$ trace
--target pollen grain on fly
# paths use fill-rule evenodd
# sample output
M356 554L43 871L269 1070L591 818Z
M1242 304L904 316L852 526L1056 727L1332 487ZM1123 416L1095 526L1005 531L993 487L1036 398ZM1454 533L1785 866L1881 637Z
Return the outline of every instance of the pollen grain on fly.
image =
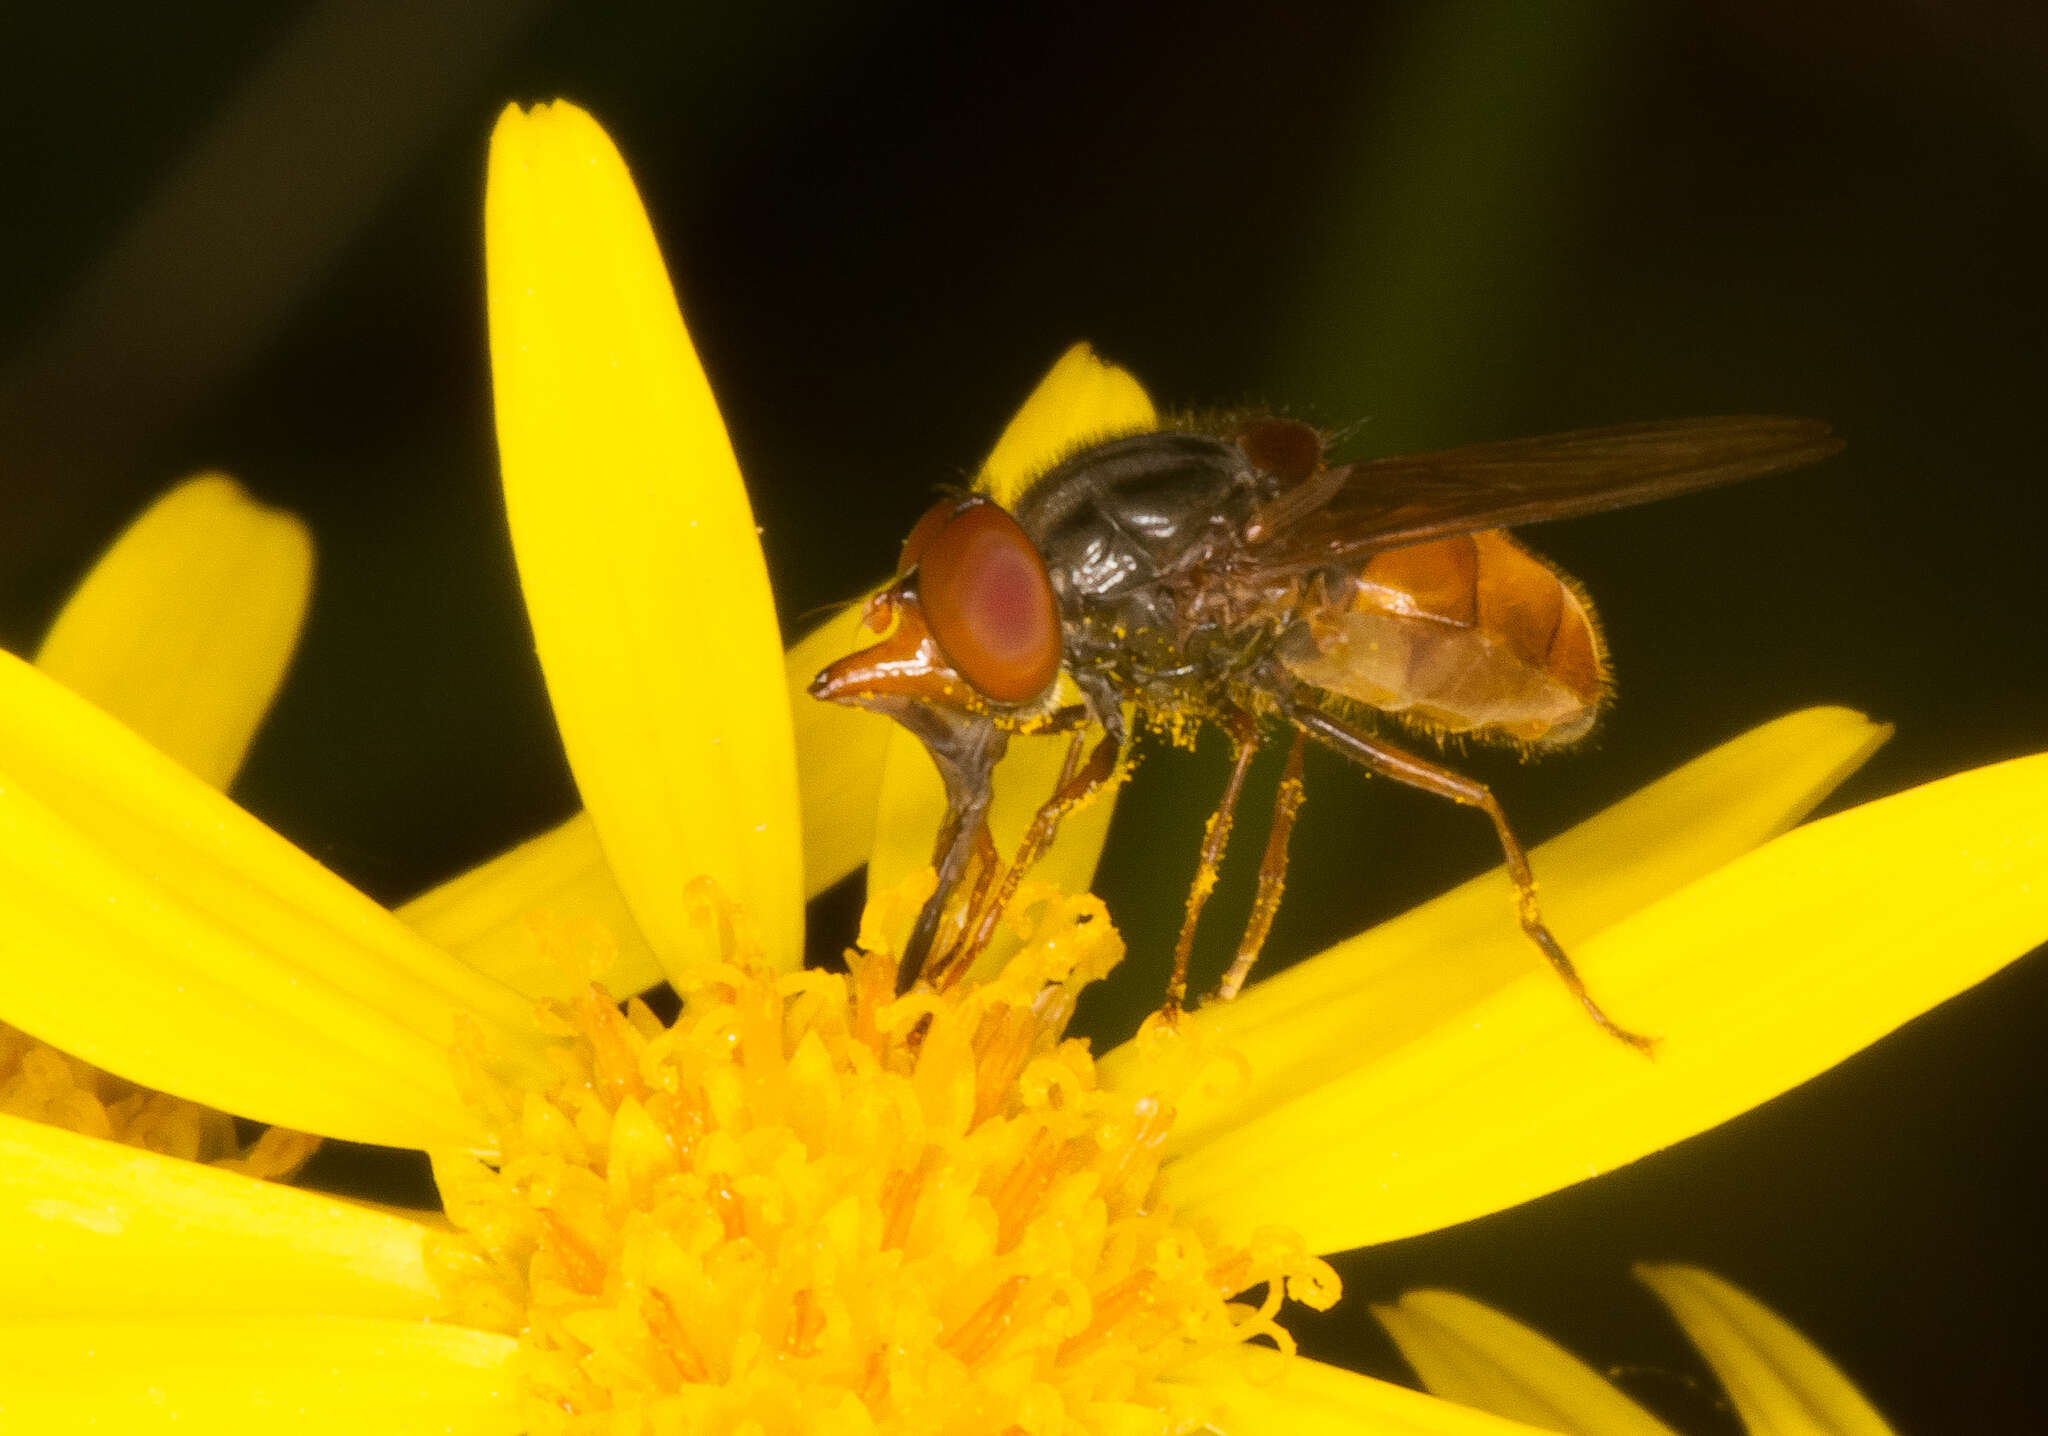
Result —
M680 981L681 1013L666 1026L637 999L620 1008L595 984L552 1013L567 1039L548 1090L513 1090L487 1075L488 1053L465 1052L466 1077L499 1145L492 1159L444 1155L436 1163L454 1232L435 1241L434 1264L454 1317L519 1335L531 1432L741 1430L781 1432L1191 1431L1207 1418L1177 1371L1257 1336L1292 1349L1276 1317L1285 1295L1323 1308L1336 1298L1335 1276L1286 1232L1261 1232L1235 1245L1177 1216L1157 1199L1156 1181L1180 1069L1163 1063L1138 1085L1104 1086L1085 1041L1065 1035L1078 992L1119 960L1123 945L1096 900L1037 889L1016 904L1023 946L991 979L897 997L893 953L853 950L847 973L772 973L751 960L741 923L726 923L725 957Z

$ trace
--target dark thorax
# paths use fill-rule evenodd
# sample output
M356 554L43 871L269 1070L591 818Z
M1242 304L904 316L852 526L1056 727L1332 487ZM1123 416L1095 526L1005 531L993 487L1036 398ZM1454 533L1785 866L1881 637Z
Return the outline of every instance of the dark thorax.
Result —
M1205 713L1227 685L1269 649L1281 626L1269 596L1244 593L1226 579L1243 545L1244 523L1281 488L1281 481L1255 467L1237 444L1203 434L1171 431L1134 436L1085 450L1044 475L1016 505L1015 515L1044 557L1061 611L1066 664L1098 713L1124 697L1158 713Z

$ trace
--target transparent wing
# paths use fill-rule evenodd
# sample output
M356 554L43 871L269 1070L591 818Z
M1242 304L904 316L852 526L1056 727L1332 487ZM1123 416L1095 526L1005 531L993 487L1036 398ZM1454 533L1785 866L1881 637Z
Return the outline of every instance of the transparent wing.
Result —
M1429 454L1385 458L1329 469L1277 497L1248 527L1246 556L1255 568L1269 572L1300 571L1454 534L1521 525L1619 508L1811 464L1840 450L1842 443L1822 421L1768 416L1728 416L1619 426L1468 446Z

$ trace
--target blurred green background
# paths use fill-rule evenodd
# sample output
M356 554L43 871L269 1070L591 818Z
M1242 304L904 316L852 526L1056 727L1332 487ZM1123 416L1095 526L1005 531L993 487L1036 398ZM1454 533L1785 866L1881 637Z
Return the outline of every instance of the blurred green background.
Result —
M881 574L934 486L972 469L1016 402L1068 342L1088 337L1171 406L1268 404L1352 432L1359 455L1634 419L1762 409L1829 418L1851 447L1819 470L1539 532L1535 544L1584 581L1605 614L1622 697L1596 746L1537 765L1475 757L1525 835L1538 840L1724 737L1794 706L1848 702L1900 727L1842 802L2048 746L2041 420L2048 353L2048 17L2022 0L1733 0L1175 7L477 3L345 4L6 8L0 31L12 81L0 98L0 643L26 649L101 544L166 482L214 466L312 522L323 563L306 647L237 796L375 896L396 901L565 815L575 803L533 662L496 495L478 244L485 137L504 101L573 97L604 121L633 164L750 481L788 631ZM1458 1287L1533 1320L1699 1432L1735 1429L1626 1268L1637 1257L1695 1260L1735 1278L1804 1326L1906 1431L2048 1429L2040 1203L2048 1178L2047 965L2036 958L1769 1108L1628 1170L1499 1216L1341 1262L1353 1303L1299 1329L1311 1351L1398 1372L1360 1303L1422 1283ZM1483 824L1316 760L1272 960L1300 956L1496 861ZM1134 946L1123 1000L1152 1001L1221 759L1211 746L1146 762L1119 811L1101 886ZM1210 911L1215 963L1249 892L1248 852ZM852 893L813 913L829 945L850 933Z

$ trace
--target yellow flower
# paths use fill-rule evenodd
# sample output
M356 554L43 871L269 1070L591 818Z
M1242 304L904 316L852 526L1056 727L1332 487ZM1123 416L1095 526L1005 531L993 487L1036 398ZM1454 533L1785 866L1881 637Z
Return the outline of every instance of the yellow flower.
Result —
M205 474L179 486L142 516L106 553L61 612L35 658L40 670L116 716L200 778L219 788L230 784L290 662L310 590L312 555L309 537L296 519L253 503L228 478ZM265 1176L286 1176L311 1155L319 1139L275 1127L244 1144L229 1114L127 1081L0 1023L0 1110L156 1151Z
M1107 809L1065 834L1047 884L1021 904L1010 965L948 998L896 998L878 976L933 833L929 779L879 720L788 697L853 636L846 616L782 655L738 471L625 167L589 116L563 105L506 114L493 141L487 222L493 363L507 504L544 672L588 813L393 914L366 899L139 736L29 664L0 662L0 1018L134 1083L309 1133L432 1150L455 1230L18 1119L0 1117L1 1426L23 1429L397 1431L950 1429L1510 1432L1501 1418L1253 1344L1285 1341L1282 1294L1319 1304L1335 1292L1317 1255L1435 1227L1560 1187L1672 1143L1803 1080L2048 936L2048 756L1969 773L1781 835L1872 748L1881 730L1841 709L1798 713L1737 739L1538 851L1552 919L1618 1017L1665 1040L1653 1063L1600 1036L1524 950L1498 873L1100 1060L1063 1034L1074 990L1121 953L1085 881ZM999 494L1074 443L1153 420L1130 377L1077 350L1054 369L997 446L985 482ZM848 975L800 969L802 901L869 857L875 902ZM675 1026L592 996L590 972L624 993L666 976L685 1001ZM1026 749L1002 775L1013 804L1044 788Z
M1673 1430L1555 1342L1472 1299L1444 1291L1416 1291L1373 1311L1430 1390L1450 1401L1572 1436L1674 1436ZM1711 1366L1746 1431L1755 1436L1891 1436L1891 1430L1859 1390L1802 1333L1746 1292L1705 1270L1677 1264L1643 1264L1636 1269Z

